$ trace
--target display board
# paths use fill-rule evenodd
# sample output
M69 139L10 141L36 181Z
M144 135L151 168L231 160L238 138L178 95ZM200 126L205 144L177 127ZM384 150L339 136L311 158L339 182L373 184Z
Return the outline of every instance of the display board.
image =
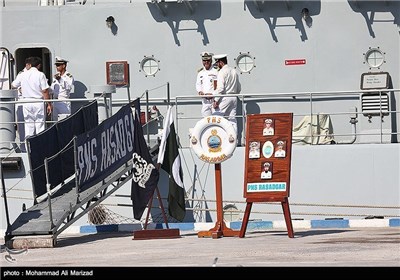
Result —
M276 113L274 114L261 114L247 115L246 128L246 142L244 180L244 198L246 198L246 208L239 237L244 237L253 202L281 202L289 237L293 238L294 236L289 206L290 184L292 141L293 113Z
M245 198L284 197L289 197L290 185L290 177L292 138L292 123L293 115L290 113L280 113L278 114L260 114L247 116L246 141L246 147L244 194Z

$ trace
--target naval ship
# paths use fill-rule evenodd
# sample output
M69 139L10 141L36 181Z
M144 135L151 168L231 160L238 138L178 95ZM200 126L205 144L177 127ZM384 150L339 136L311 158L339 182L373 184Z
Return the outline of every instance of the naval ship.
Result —
M105 187L92 194L80 205L69 203L61 209L62 218L46 231L36 231L34 226L20 233L14 225L16 218L41 204L34 193L30 157L23 147L25 143L17 131L24 123L14 114L20 102L10 83L25 66L25 57L40 56L43 62L42 70L50 81L56 72L54 64L56 55L69 60L67 70L76 78L72 95L72 111L77 112L93 100L97 102L99 123L114 115L121 107L140 97L144 136L154 157L163 129L163 120L169 105L173 105L176 130L179 140L187 207L185 222L215 222L215 197L214 165L200 160L190 147L189 132L201 118L201 99L195 88L197 70L202 67L200 54L204 51L227 54L228 62L239 74L242 90L238 97L237 123L238 127L237 146L231 158L221 163L224 217L225 221L242 221L245 204L243 193L245 160L247 115L270 113L293 113L290 201L292 220L335 219L399 218L400 214L400 146L399 141L400 119L400 1L322 0L287 0L283 1L237 0L226 1L178 0L1 0L1 61L0 76L2 187L2 208L1 231L10 237L27 234L51 233L56 235L72 225L139 222L132 218L132 202L130 198L131 178L122 171L115 178L114 191L108 194ZM281 206L273 203L261 203L254 206L250 219L279 221L283 219ZM168 175L160 173L159 190L165 208L168 191ZM151 210L153 222L160 217L156 202ZM104 215L98 218L96 211Z

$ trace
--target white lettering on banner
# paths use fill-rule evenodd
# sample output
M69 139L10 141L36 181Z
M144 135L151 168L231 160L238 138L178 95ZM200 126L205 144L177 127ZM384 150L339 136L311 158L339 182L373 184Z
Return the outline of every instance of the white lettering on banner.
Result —
M133 120L131 116L125 116L125 124L127 128L126 130L127 136L127 147L129 152L131 152L133 149L133 140L132 142L134 130Z
M134 150L133 142L134 128L134 121L132 115L128 114L118 119L105 129L91 139L88 139L77 147L78 171L78 177L80 184L82 184L95 176L97 173L106 171L112 165L125 157Z
M101 139L102 155L101 166L100 170L103 171L113 164L117 161L126 156L127 153L133 151L133 143L132 139L133 133L133 120L129 116L125 116L125 122L123 119L119 119L116 124L107 129L101 133Z
M79 175L78 173L79 183L81 180L82 174L82 170L85 169L84 182L92 177L93 177L97 169L97 157L95 153L95 150L97 146L97 143L96 138L92 138L90 142L85 142L82 146L78 146L77 151L78 162L79 168Z

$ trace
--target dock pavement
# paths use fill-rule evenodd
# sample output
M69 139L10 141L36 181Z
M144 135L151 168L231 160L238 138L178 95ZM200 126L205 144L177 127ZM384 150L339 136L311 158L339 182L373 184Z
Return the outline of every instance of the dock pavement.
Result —
M81 269L96 268L106 267L110 268L167 267L306 267L375 267L400 268L400 227L389 227L385 228L348 228L310 229L296 230L294 238L289 238L286 230L268 230L247 232L244 238L232 237L211 238L207 237L199 238L197 232L191 231L181 231L178 238L138 240L134 239L131 232L59 235L56 246L52 248L38 248L15 251L7 250L2 244L1 256L2 278L11 271L20 272L19 276L24 276L28 268L38 271L49 269L59 269L59 273L65 268L77 270Z

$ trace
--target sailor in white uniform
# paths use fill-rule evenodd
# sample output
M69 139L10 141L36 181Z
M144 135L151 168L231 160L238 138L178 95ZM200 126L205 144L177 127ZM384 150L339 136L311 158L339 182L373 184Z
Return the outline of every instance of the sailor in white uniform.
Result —
M254 158L260 158L260 143L258 142L251 142L250 145L249 158L253 159Z
M23 113L25 124L25 138L36 134L44 130L45 128L46 113L51 115L52 109L52 104L43 102L43 99L50 99L49 88L45 74L39 70L43 61L38 57L30 57L30 63L31 67L20 73L12 83L12 88L21 88L22 95L21 96L22 100L32 102L23 103Z
M273 120L268 118L269 119L265 119L263 133L264 136L270 135L274 135L274 129L272 125Z
M272 177L272 172L268 169L270 168L270 164L269 162L265 162L263 165L264 168L262 172L261 173L261 179L271 179Z
M277 157L285 157L286 155L286 151L283 149L284 143L283 141L278 141L277 144L277 148L278 148L275 152L274 156Z
M218 73L217 80L217 86L214 92L215 95L224 95L226 96L215 98L213 105L214 110L213 115L228 116L228 119L232 124L237 133L237 123L236 119L237 105L237 96L235 96L241 92L241 85L239 80L239 76L237 72L234 68L229 67L227 63L227 54L222 54L218 55L214 55L215 62L220 69Z
M212 67L212 53L206 52L201 53L203 68L198 72L196 82L196 89L199 95L208 95L212 96L213 92L214 92L217 79L217 75L218 73L217 69ZM201 112L203 117L210 116L212 113L212 108L214 97L203 97L202 100L202 108Z
M55 63L57 70L57 72L54 77L51 85L51 89L53 94L53 99L66 100L70 99L70 95L73 88L74 80L73 76L66 70L67 65L68 61L60 57L56 57ZM60 102L56 101L58 102L54 102L53 121L57 121L71 114L71 102L67 101Z

